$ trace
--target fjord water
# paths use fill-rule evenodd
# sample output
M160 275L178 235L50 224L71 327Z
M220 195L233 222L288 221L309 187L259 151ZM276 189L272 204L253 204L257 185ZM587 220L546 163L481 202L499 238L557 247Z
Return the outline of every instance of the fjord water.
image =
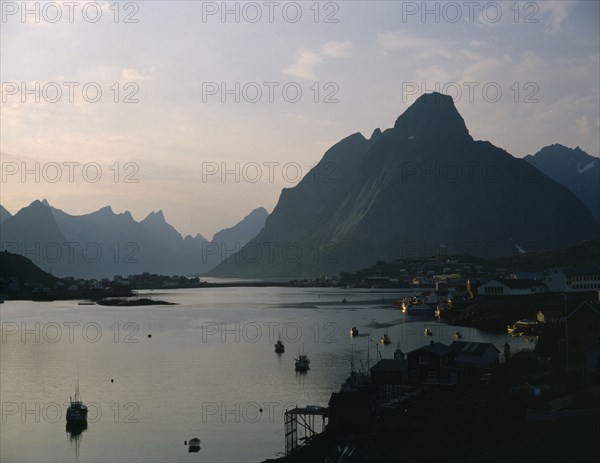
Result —
M456 328L434 322L431 317L405 315L393 307L393 301L407 294L395 291L322 288L268 288L220 288L148 292L156 299L178 303L172 306L120 307L78 305L76 301L35 302L10 300L1 306L2 336L0 365L2 413L0 461L7 462L176 462L253 462L276 456L284 451L283 411L288 407L311 404L326 406L331 393L337 391L349 372L351 354L357 366L366 365L368 340L377 341L386 331L392 342L387 347L370 342L370 362L375 363L378 349L384 358L391 358L398 342L405 352L432 340L449 343ZM75 391L78 374L82 399L89 407L88 427L75 443L65 429L66 404ZM514 351L527 345L521 340L462 327L463 340L494 342L499 349L509 340ZM295 373L293 357L304 347L312 366L306 374ZM201 439L201 451L190 454L183 442L195 437ZM281 356L274 353L273 345L280 333L287 350ZM351 339L347 330L356 324L361 335ZM424 338L423 327L431 327L434 337Z

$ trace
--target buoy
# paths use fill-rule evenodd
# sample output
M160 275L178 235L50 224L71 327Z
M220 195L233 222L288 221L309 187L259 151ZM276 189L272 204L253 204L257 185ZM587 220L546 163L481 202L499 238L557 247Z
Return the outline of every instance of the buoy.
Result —
M188 440L184 441L184 445L187 445L187 441Z
M150 334L148 334L147 337L150 338L153 336Z
M259 411L261 414L263 412L263 408L260 408Z
M115 382L114 381L114 379L111 379L111 383Z

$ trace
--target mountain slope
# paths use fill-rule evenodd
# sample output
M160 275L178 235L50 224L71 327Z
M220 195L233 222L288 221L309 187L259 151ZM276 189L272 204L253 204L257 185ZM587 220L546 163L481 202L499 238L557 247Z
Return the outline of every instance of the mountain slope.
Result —
M1 223L8 218L12 217L11 213L6 209L2 206L0 204L0 223Z
M66 240L48 207L41 202L37 200L18 211L15 215L4 220L1 225L1 250L19 254L28 258L36 265L47 271L52 267L53 271L66 272L68 275L70 255L64 244Z
M17 278L20 285L27 284L33 286L49 286L54 284L58 279L49 273L45 272L38 267L29 259L21 255L11 253L3 250L0 254L0 277L7 281L11 278Z
M337 173L336 181L327 183L310 172L296 187L283 190L278 203L260 234L250 243L211 271L210 275L245 277L306 276L361 268L378 260L423 256L442 252L468 254L491 258L527 251L565 246L596 236L599 229L586 207L566 188L550 179L526 162L487 142L473 140L450 97L435 93L422 96L398 118L393 128L382 132L376 130L369 141L358 133L344 139L329 150L314 169L324 171L332 161Z
M545 147L533 155L526 155L524 159L552 179L570 189L590 210L596 221L600 222L600 158L591 156L578 147L572 149L559 144L555 144Z
M213 237L210 243L202 243L201 251L202 255L202 262L205 266L207 271L213 268L229 256L238 251L257 235L264 226L268 213L264 208L260 207L255 209L234 226L220 230Z

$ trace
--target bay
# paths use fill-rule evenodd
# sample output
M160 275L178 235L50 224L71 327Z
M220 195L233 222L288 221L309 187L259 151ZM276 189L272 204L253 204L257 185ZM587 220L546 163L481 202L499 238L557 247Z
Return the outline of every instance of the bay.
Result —
M432 317L407 315L396 309L392 302L411 293L388 290L324 288L251 288L232 287L140 292L140 296L178 303L170 306L122 307L78 305L77 301L32 302L28 301L7 301L1 306L2 340L0 347L0 385L2 408L2 441L0 459L4 462L255 462L284 453L284 410L295 406L316 405L326 406L332 392L337 392L349 372L352 355L357 366L373 365L378 357L391 358L396 347L408 352L432 340L449 344L457 328L434 321ZM78 436L71 436L65 429L66 406L76 387L78 376L82 399L89 407L88 428ZM464 340L492 342L500 349L508 340L513 352L533 347L521 339L470 328L460 328ZM294 359L302 349L309 355L311 369L305 374L294 372ZM201 451L189 454L184 442L196 437L201 440ZM273 344L280 335L286 347L285 354L275 354ZM386 332L392 344L384 346L376 342ZM349 337L350 327L358 326L359 337ZM424 327L430 327L434 335L427 339L423 334Z

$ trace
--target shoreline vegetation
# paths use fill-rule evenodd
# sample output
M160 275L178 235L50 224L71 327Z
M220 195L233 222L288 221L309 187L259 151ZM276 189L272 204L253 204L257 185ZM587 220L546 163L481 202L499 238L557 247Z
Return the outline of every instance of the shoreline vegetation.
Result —
M104 299L97 302L95 304L106 306L116 306L120 307L125 306L140 306L163 305L179 305L176 303L163 301L146 298L132 299L127 299L116 298L112 299Z

